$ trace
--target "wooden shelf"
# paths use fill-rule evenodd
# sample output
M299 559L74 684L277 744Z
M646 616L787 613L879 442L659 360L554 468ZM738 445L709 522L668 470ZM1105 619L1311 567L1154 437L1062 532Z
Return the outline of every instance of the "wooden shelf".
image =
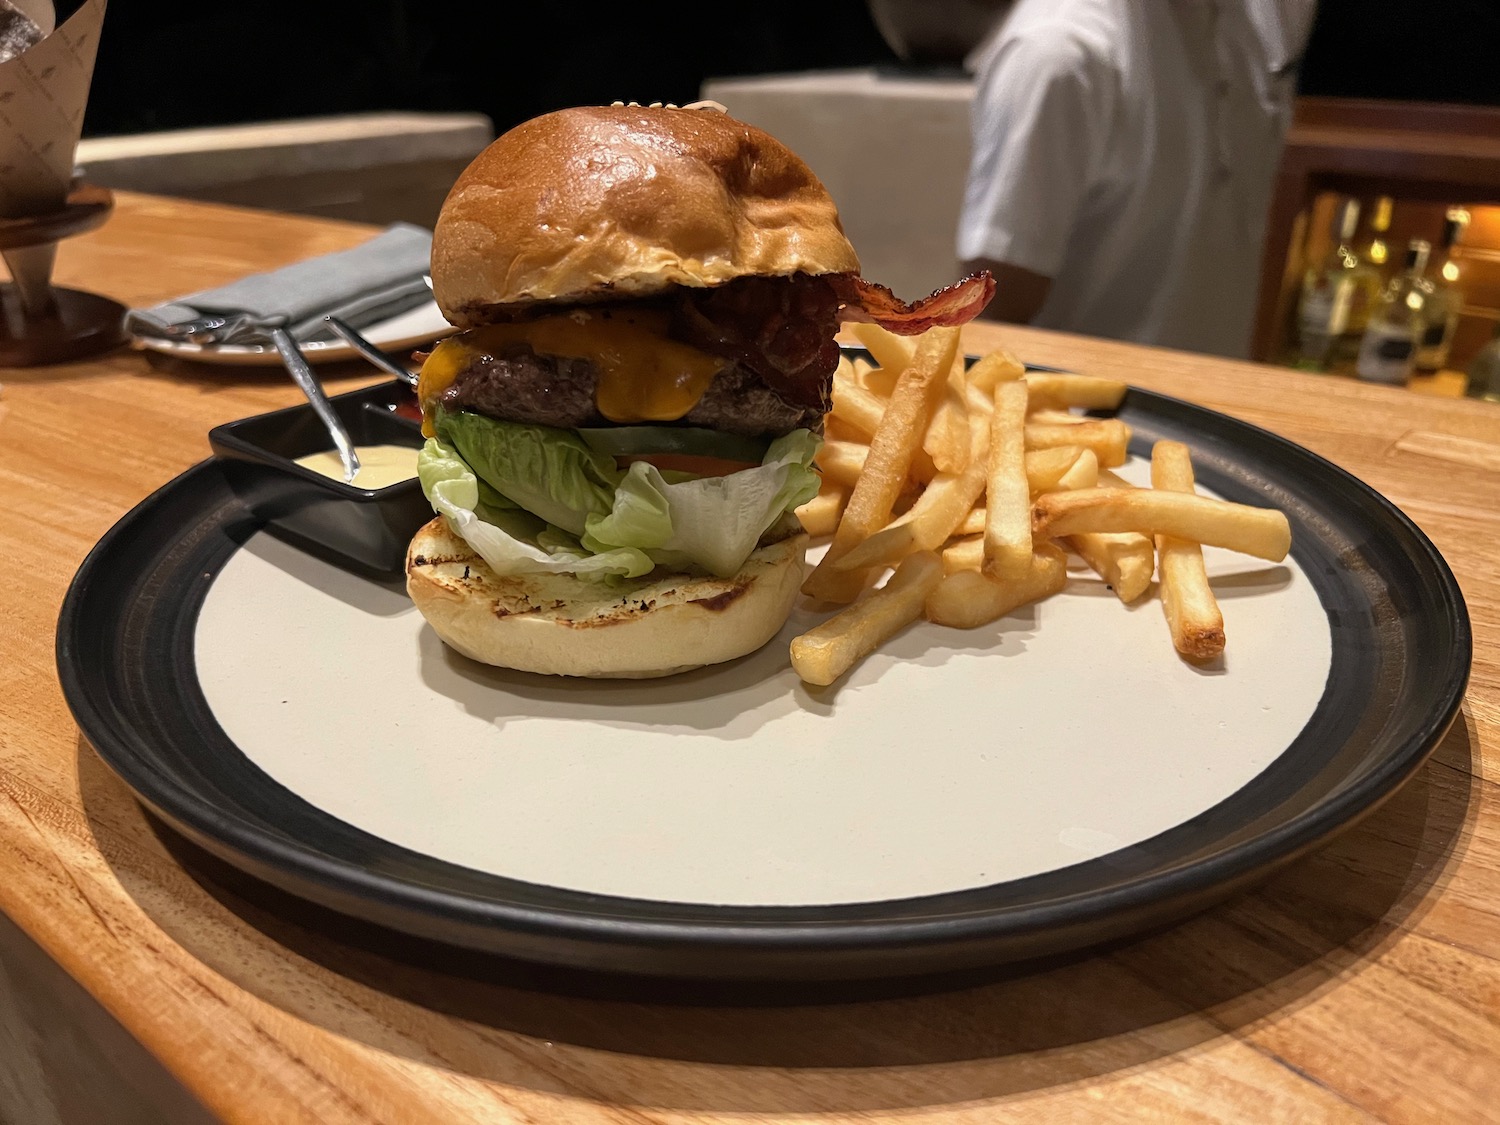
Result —
M1500 108L1352 99L1300 98L1288 134L1267 222L1252 357L1271 362L1285 352L1287 327L1299 287L1309 220L1318 196L1329 191L1363 197L1386 195L1398 200L1446 204L1500 204Z

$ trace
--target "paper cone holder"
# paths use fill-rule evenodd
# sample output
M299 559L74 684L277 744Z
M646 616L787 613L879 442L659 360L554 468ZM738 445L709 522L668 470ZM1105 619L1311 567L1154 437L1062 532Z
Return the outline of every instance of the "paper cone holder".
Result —
M125 341L123 305L102 295L56 286L34 276L27 281L17 277L0 285L0 366L37 366L74 360L114 348ZM66 238L98 228L106 221L113 208L113 196L109 189L75 182L62 207L53 213L0 220L0 252L9 262L22 250L47 250Z

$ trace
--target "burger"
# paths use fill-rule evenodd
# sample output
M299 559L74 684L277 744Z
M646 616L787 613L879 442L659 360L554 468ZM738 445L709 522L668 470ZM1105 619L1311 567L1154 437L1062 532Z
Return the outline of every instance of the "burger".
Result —
M715 108L616 106L565 109L529 120L501 135L456 179L435 225L430 272L436 302L457 331L425 356L417 386L425 441L418 475L437 516L416 533L407 556L407 588L416 606L447 645L478 661L533 672L578 676L651 677L729 660L760 648L783 627L802 584L806 538L794 511L819 491L816 461L844 319L874 320L906 335L976 315L994 291L988 274L971 277L911 306L866 281L826 189L802 160L766 133Z

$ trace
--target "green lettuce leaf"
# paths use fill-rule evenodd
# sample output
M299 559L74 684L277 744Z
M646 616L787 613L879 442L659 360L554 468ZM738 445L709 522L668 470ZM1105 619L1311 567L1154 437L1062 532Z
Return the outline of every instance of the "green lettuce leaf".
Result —
M657 564L642 551L626 548L595 552L583 548L574 537L526 510L481 504L482 483L456 450L438 439L428 439L418 456L418 477L424 492L435 511L444 516L458 535L498 574L540 573L572 573L589 580L606 581L649 573Z
M553 525L576 535L582 535L589 515L609 513L620 473L612 456L594 452L574 432L547 427L502 422L464 411L439 413L437 424L438 437L456 450L477 476L513 503Z
M437 440L430 440L419 459L419 476L430 501L498 573L514 573L529 569L572 569L581 575L622 576L644 573L652 563L681 568L692 564L724 577L738 571L767 529L818 492L819 479L811 464L821 442L811 431L798 430L771 443L760 466L720 477L695 477L663 472L642 461L619 471L611 457L593 451L572 431L498 421L465 412L439 415ZM504 511L494 503L480 504L483 484L523 511ZM546 529L525 529L521 521L528 512ZM476 523L500 529L507 542L496 541Z
M810 431L800 429L772 443L761 466L722 476L671 481L647 462L632 463L616 490L613 505L608 515L589 517L582 545L598 551L627 546L645 550L665 565L680 565L684 559L722 577L735 573L754 550L761 536L787 511L803 504L819 491L819 479L811 466L820 442Z

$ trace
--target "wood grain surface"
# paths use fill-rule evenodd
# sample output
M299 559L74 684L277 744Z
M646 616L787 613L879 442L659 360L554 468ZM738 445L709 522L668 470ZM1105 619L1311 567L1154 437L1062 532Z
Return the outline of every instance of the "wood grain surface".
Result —
M1453 730L1413 781L1359 825L1255 891L1173 929L1081 960L959 982L935 993L859 999L808 993L777 1004L616 988L445 951L351 926L246 883L153 824L82 739L60 695L52 654L56 614L70 579L88 549L130 507L208 453L206 431L217 423L299 400L280 369L210 368L124 351L88 363L0 372L0 633L6 670L0 698L0 909L216 1116L241 1123L912 1121L1477 1122L1500 1117L1500 583L1500 407L1035 330L975 325L965 331L970 349L1003 344L1027 360L1126 379L1266 426L1334 460L1394 500L1431 536L1459 576L1473 619L1476 654L1469 697ZM108 225L61 248L58 281L140 305L360 241L368 228L123 194ZM367 368L328 371L334 392L377 380Z

